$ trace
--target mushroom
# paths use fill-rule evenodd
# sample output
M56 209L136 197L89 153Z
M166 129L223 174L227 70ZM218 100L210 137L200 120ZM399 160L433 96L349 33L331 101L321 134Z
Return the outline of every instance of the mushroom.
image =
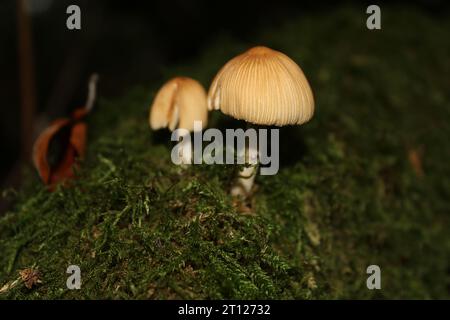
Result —
M190 152L183 152L185 148L180 150L181 160L183 164L188 164L192 163L192 152L191 139L185 139L188 134L196 130L200 130L207 125L207 115L206 92L202 85L196 80L186 77L175 77L164 84L157 93L150 110L149 119L150 127L154 130L168 127L171 132L177 129L182 129L183 142ZM194 127L194 121L201 121L202 128Z
M220 109L223 113L232 117L252 124L270 126L300 125L310 120L314 112L314 98L309 84L301 69L292 59L280 52L263 46L257 46L237 56L224 65L215 77L208 92L208 110ZM237 184L232 187L231 194L247 196L251 191L257 170L258 151L249 146L246 151L246 163L253 162L254 165L246 166L240 173Z

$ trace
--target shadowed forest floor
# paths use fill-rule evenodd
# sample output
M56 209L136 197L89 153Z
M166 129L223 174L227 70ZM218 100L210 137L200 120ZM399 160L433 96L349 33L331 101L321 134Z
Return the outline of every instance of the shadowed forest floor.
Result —
M368 31L365 26L366 15L355 8L301 17L275 29L262 30L254 43L240 43L222 36L196 60L166 70L166 78L181 74L195 78L208 87L213 76L226 61L253 45L262 44L284 52L299 63L310 82L316 101L316 114L310 122L300 127L285 127L280 130L281 166L277 176L257 176L257 190L250 203L251 212L244 212L227 193L239 166L192 166L184 170L172 164L170 154L172 145L168 133L152 133L148 124L148 108L161 82L130 89L121 99L101 98L89 120L88 153L71 188L59 188L52 194L44 188L33 169L27 168L27 180L21 191L5 190L3 194L16 200L13 208L0 218L0 287L17 279L19 270L31 267L39 270L42 283L28 290L22 282L0 294L0 299L90 299L95 298L172 299L209 299L426 298L450 298L450 245L449 226L450 173L448 140L450 136L450 37L450 19L434 20L421 12L402 9L383 8L382 31ZM66 269L71 263L81 267L83 288L71 291L66 288ZM368 290L366 268L372 264L380 265L382 274L382 290ZM212 112L209 126L223 129L241 124L217 112Z

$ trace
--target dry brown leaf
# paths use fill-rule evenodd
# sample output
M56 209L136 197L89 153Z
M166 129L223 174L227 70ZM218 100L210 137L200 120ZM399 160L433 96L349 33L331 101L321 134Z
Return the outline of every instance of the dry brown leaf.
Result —
M98 77L95 73L89 80L89 92L86 106L75 110L72 114L70 118L61 118L54 121L49 127L44 130L36 140L33 149L33 162L42 180L49 188L52 192L58 183L69 180L74 177L74 169L77 164L77 160L84 157L86 148L87 126L84 120L86 116L92 108L96 94L96 84ZM61 149L55 163L51 163L50 159L52 155L51 146L56 145Z
M30 289L34 286L42 282L40 278L40 273L38 270L31 268L27 268L20 271L19 272L20 276L26 287L26 288Z
M43 182L52 190L60 182L73 178L74 174L73 170L76 165L76 160L84 157L86 145L87 125L82 120L87 113L83 108L75 111L72 118L63 118L55 120L49 127L45 129L35 142L33 150L33 162ZM62 155L56 164L51 165L49 160L50 154L50 146L52 142L58 143L62 149ZM69 130L69 134L66 138L63 134L64 130ZM54 140L60 136L62 141Z

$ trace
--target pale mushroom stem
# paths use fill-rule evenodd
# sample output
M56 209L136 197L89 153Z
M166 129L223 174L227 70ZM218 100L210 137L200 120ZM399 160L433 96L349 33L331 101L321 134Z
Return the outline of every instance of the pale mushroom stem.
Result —
M183 138L182 147L179 151L179 155L181 159L181 163L183 166L186 165L192 164L192 153L193 153L191 140L190 133L188 133L180 136Z
M245 198L249 195L253 187L255 178L258 171L259 166L257 161L258 155L258 151L256 148L248 147L246 149L246 161L247 163L245 167L240 170L236 183L233 186L231 190L231 195L236 196L241 196ZM254 159L253 163L250 162L249 159Z
M245 154L246 164L244 168L242 168L235 183L232 187L231 191L231 195L236 196L240 196L246 198L249 196L252 190L257 173L259 168L258 155L259 152L257 147L252 145L250 143L246 145ZM247 129L252 128L257 130L258 126L247 123Z

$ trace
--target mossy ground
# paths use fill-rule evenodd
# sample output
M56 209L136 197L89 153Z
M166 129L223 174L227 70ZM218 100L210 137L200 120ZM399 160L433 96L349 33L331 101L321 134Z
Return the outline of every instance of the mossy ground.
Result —
M311 122L301 127L281 128L281 170L276 176L257 176L258 189L251 201L252 212L242 213L227 192L238 168L234 166L192 166L184 171L170 162L171 145L166 134L151 132L147 123L148 107L160 83L132 89L119 100L101 99L90 119L89 151L72 186L49 194L31 170L27 183L20 192L7 192L16 199L16 206L0 218L0 286L17 278L18 270L33 266L41 271L43 283L30 290L21 284L0 295L4 299L99 298L204 299L240 298L283 299L347 298L450 298L450 254L449 225L450 173L448 140L450 136L450 60L449 19L434 20L425 14L403 8L383 8L382 31L366 30L364 8L347 9L331 13L317 13L291 21L280 27L262 31L252 44L238 42L223 36L195 61L166 71L167 78L179 74L198 78L206 87L215 73L228 59L253 44L263 44L284 51L301 65L315 93L316 113ZM380 265L382 272L382 290L366 289L366 267L372 264ZM66 268L71 264L79 265L82 271L82 290L66 289ZM223 128L235 121L215 112L209 126ZM423 175L416 173L408 158L410 154L420 155Z

